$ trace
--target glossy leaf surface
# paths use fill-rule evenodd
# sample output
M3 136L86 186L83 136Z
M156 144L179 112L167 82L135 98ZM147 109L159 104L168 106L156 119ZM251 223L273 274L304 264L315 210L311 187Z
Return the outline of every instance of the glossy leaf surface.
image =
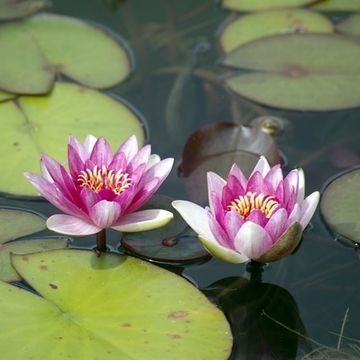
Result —
M0 283L0 306L2 317L0 324L0 341L3 357L11 359L62 359L67 358L93 360L102 358L111 359L192 359L228 359L232 344L230 330L223 314L186 280L153 265L133 258L111 254L102 254L100 258L94 252L75 250L57 250L24 256L13 256L13 265L21 275L42 297L38 296L4 283ZM26 336L26 349L22 346L14 346ZM33 332L37 336L28 336Z
M360 168L341 175L328 184L322 195L320 203L321 214L328 225L334 232L352 241L360 243L360 223L359 212L360 190Z
M83 140L88 133L97 136L105 136L113 147L113 151L125 139L132 134L136 135L140 144L144 142L145 136L143 126L138 117L127 105L120 101L96 91L76 85L65 83L57 83L51 95L42 97L36 96L23 96L18 99L18 106L12 101L0 103L0 116L2 120L0 128L0 152L9 156L1 158L0 162L2 170L0 177L0 191L17 195L36 196L34 189L26 180L22 174L26 171L39 173L39 165L40 153L46 153L64 164L67 154L66 146L68 135L72 134Z
M229 54L223 61L225 65L257 71L256 72L233 76L226 80L226 84L238 94L261 103L272 106L296 110L316 110L320 111L352 108L360 105L360 63L356 60L360 55L360 43L344 36L320 34L290 34L265 38L246 44Z
M286 8L298 7L310 4L315 0L222 0L222 6L228 9L239 11L259 11L271 9Z
M326 17L320 14L311 11L298 9L294 10L280 10L266 11L242 16L224 26L219 39L222 50L227 53L235 49L239 46L256 39L277 34L298 33L316 32L317 33L331 33L333 30L333 26L330 20Z

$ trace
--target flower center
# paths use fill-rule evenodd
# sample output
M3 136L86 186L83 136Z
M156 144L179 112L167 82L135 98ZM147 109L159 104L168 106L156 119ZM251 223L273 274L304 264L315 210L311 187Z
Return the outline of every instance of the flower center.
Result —
M237 211L245 220L249 216L252 211L256 209L260 210L268 219L279 206L279 204L275 197L271 195L266 195L262 193L251 192L247 192L244 196L240 196L236 199L231 202L228 208Z
M108 189L112 191L117 195L119 195L132 185L128 173L123 173L121 169L116 172L113 170L108 170L104 164L101 169L96 166L92 170L88 169L81 171L77 179L81 187L86 187L97 193L104 189Z

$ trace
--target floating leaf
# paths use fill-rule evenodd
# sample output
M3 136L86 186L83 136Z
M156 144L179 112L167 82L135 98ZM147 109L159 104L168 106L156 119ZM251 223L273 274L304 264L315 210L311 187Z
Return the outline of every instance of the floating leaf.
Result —
M360 243L360 222L359 213L360 191L360 169L356 169L341 175L329 183L325 189L321 198L320 205L321 214L328 225L333 231L343 237L351 240Z
M311 8L322 11L359 11L360 9L360 0L324 0L319 2L315 2L311 7Z
M83 21L65 16L50 14L41 14L27 20L25 26L26 28L35 38L46 57L51 64L56 70L77 81L85 85L97 88L105 88L113 86L122 81L127 77L131 69L131 65L127 50L120 41L109 34L102 29L89 24Z
M148 202L144 209L159 208L171 211L174 215L174 219L167 225L161 228L150 231L124 234L121 243L124 248L137 256L161 262L174 262L179 263L203 260L209 257L209 253L205 250L198 239L196 234L190 230L180 215L174 209L171 205L172 199L168 197L157 195Z
M222 50L227 53L233 50L239 46L256 39L276 34L313 32L320 33L331 33L333 30L332 22L326 17L320 14L311 11L298 9L296 10L278 10L262 12L243 16L227 24L223 29L220 35L219 39Z
M15 95L7 92L0 91L0 102L8 100L15 97Z
M24 256L12 256L13 265L18 272L42 297L4 283L0 282L0 342L2 357L6 359L23 360L25 355L29 359L59 359L71 358L79 360L100 359L177 359L227 359L231 350L232 342L230 329L223 314L186 280L160 268L134 258L112 254L102 254L99 258L94 252L75 250L55 250ZM26 348L17 345L26 337Z
M10 255L11 253L23 255L36 252L43 251L66 248L68 245L70 240L68 238L56 237L44 237L37 239L28 239L13 241L4 244L0 246L0 280L9 282L10 281L18 281L22 280L11 264L10 259Z
M273 138L259 129L255 128L238 125L234 123L214 123L202 127L196 131L190 136L185 145L183 150L181 163L179 169L182 175L186 177L190 175L192 171L206 159L215 155L219 155L239 150L259 155L263 155L267 157L268 161L272 164L278 163L280 159L278 149Z
M39 47L29 33L23 31L20 27L11 24L0 26L0 51L1 55L0 70L0 88L9 92L28 94L36 94L48 92L54 80L54 72L50 69L46 60Z
M31 211L20 209L5 207L0 207L0 244L5 242L26 236L43 230L46 228L45 220L46 219L39 214Z
M29 16L47 7L49 3L45 0L0 0L0 20L9 19L14 19Z
M345 34L349 35L360 36L360 14L355 14L344 20L344 21L337 25L337 30L342 33Z
M35 196L36 192L23 176L24 171L39 172L39 160L41 151L48 154L61 162L65 162L67 138L70 133L83 140L88 133L97 136L105 136L115 149L123 140L132 134L136 135L140 144L144 142L144 128L136 113L131 110L127 104L94 90L67 83L57 83L50 96L22 96L17 99L17 105L12 101L0 103L0 117L2 121L0 127L0 152L8 155L0 160L2 171L0 177L0 191L16 195L29 196Z
M288 34L260 39L242 46L225 57L224 61L225 65L260 71L231 77L226 80L226 84L234 91L240 95L267 105L296 110L314 110L321 111L352 108L360 105L360 64L357 60L360 56L360 43L342 36L323 34Z
M238 11L259 11L271 9L287 8L298 7L310 4L315 0L222 0L222 6L225 8Z
M105 88L113 86L122 81L127 77L131 69L131 62L124 44L103 30L80 20L60 15L40 14L24 21L0 26L0 51L2 58L0 65L0 88L6 91L25 94L37 94L46 93L51 86L56 73L61 73L85 85L97 88Z

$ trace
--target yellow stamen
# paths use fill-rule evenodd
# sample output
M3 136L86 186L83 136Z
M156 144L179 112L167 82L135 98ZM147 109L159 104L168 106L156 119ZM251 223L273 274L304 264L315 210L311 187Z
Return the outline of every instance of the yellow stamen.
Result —
M123 173L121 169L116 172L113 170L108 170L104 164L100 170L96 164L93 169L94 170L87 169L80 172L77 179L81 187L86 187L93 191L97 193L104 189L108 189L113 191L116 195L120 194L132 185L128 173Z
M232 201L228 207L231 210L236 210L245 220L249 216L252 211L256 209L260 210L268 219L279 206L279 204L275 197L271 195L266 195L262 193L248 192L244 196L240 196L236 199Z

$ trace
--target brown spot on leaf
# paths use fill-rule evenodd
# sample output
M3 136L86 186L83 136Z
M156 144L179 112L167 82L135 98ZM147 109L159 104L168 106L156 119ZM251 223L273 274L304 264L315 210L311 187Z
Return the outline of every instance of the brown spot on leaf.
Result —
M178 319L187 317L189 314L189 312L188 311L178 310L180 311L175 311L168 314L168 318L171 318Z
M130 327L133 326L129 323L124 323L120 326L125 327Z
M28 257L29 256L23 255L21 258L22 260L27 262L29 260Z
M294 64L287 67L284 71L285 75L286 75L292 78L301 78L306 76L310 73L305 68L299 65Z
M163 239L162 241L162 245L166 247L171 247L175 246L178 242L178 240L173 238L166 238L168 239Z
M181 336L177 334L168 334L172 339L176 339L176 340L181 338Z
M48 269L47 265L42 265L39 267L41 271L47 271Z
M49 286L53 289L56 290L54 289L58 289L58 286L56 284L50 283L49 282Z
M63 340L63 338L64 337L60 336L56 338L59 340Z

